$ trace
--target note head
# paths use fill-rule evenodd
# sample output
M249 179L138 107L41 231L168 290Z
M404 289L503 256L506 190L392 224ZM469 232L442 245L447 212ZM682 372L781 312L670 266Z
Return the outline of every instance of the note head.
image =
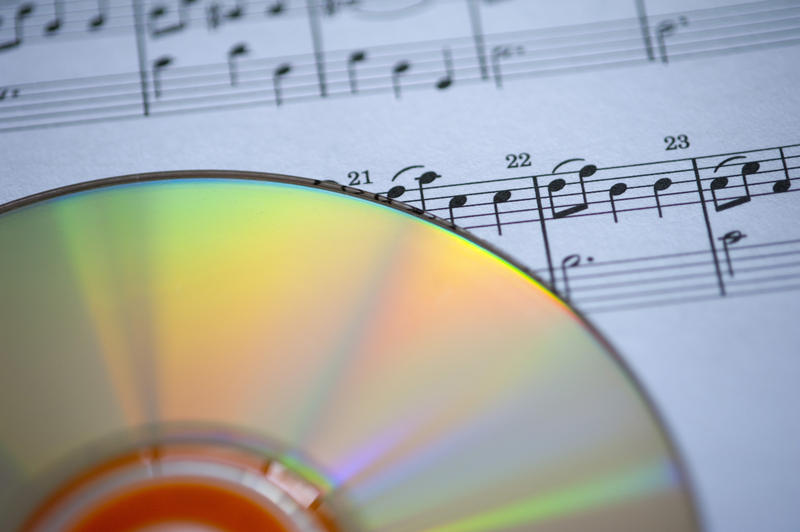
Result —
M593 176L597 170L597 166L589 164L591 165L586 165L580 169L579 174L579 176L583 178Z
M452 84L452 80L450 78L446 78L438 81L436 85L437 89L441 90L449 88Z
M29 15L33 12L34 8L34 5L30 3L26 3L19 7L18 14L20 16L25 16Z
M616 183L611 187L610 192L611 195L615 196L623 194L627 189L627 185L624 183Z
M568 268L578 266L580 263L580 255L573 254L565 257L562 261L562 265Z
M275 71L275 74L279 76L285 75L285 74L289 73L291 69L291 65L287 63L284 63L277 67Z
M408 62L404 61L401 62L395 65L394 70L395 73L400 73L404 72L408 70L410 66Z
M105 22L105 19L103 15L98 15L90 20L89 23L89 29L92 30L96 30L103 26Z
M728 177L718 177L713 179L710 186L711 190L718 190L727 187L728 183Z
M565 180L561 178L557 178L549 183L547 186L549 192L551 193L559 191L564 188L566 184Z
M405 187L401 185L398 185L391 188L387 193L387 197L391 199L395 199L403 195L406 191Z
M442 176L432 171L427 172L423 173L420 177L416 178L422 186L423 185L430 184L436 179Z
M493 199L494 203L504 203L508 201L511 197L511 191L507 190L503 190L505 191L500 191L495 194Z
M156 60L154 64L156 68L162 68L167 66L171 64L172 60L172 56L162 56Z
M46 35L52 35L58 32L61 27L61 23L60 19L55 19L47 24L45 28Z
M362 50L359 50L355 51L351 54L350 59L353 62L357 62L364 61L366 57L366 53Z
M467 200L467 195L456 195L450 199L449 207L454 208L458 208L462 207L466 204Z
M773 192L778 193L783 193L789 190L791 186L791 182L787 179L788 180L784 180L778 181L773 184Z
M760 163L752 161L745 163L742 167L742 176L750 175L754 174L758 172L760 168Z
M670 187L672 183L671 179L669 178L664 177L657 180L654 185L655 190L659 191L663 191Z
M267 13L271 16L275 16L283 13L284 9L284 5L282 1L280 1L267 7Z

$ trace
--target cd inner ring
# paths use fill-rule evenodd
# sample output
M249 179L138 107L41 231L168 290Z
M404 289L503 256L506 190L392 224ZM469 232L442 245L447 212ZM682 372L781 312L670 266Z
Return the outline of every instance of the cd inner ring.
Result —
M64 484L37 508L23 527L23 531L60 530L71 532L91 532L105 530L164 532L242 532L256 529L268 532L335 532L339 530L328 507L322 500L322 490L279 462L241 449L233 449L206 443L200 444L181 444L142 447L134 452L117 456L86 471Z

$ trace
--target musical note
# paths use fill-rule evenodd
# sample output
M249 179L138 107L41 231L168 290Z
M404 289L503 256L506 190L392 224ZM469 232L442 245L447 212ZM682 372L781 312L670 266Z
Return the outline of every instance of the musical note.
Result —
M711 183L710 188L715 209L718 212L749 202L751 198L747 181L747 176L757 173L760 168L759 162L750 161L742 165L741 172L745 195L725 201L724 203L720 203L720 199L717 196L717 191L721 190L727 187L729 182L728 177L721 176L713 179ZM715 173L731 161L746 158L743 156L735 156L727 159L718 164L714 171Z
M724 236L718 238L723 244L723 248L729 275L732 277L734 276L734 271L732 267L732 262L730 256L730 252L729 247L737 243L747 236L738 230L737 230L727 232Z
M55 17L45 25L45 35L52 35L56 33L60 30L62 24L63 16L63 0L54 0L54 9Z
M568 270L580 266L581 260L581 256L577 254L572 254L565 257L561 262L561 266L562 278L564 286L563 293L563 297L565 301L569 302L571 298L571 293L569 283L569 279ZM593 262L594 258L590 256L586 258L588 262Z
M674 33L678 24L673 20L664 20L657 25L656 32L656 39L658 46L661 59L664 64L668 64L668 55L666 45L666 38ZM678 23L683 26L688 26L688 19L682 15L678 20Z
M161 87L161 74L165 68L172 64L173 60L172 56L161 56L153 62L153 79L154 93L156 98L160 98L162 92Z
M614 222L618 224L618 219L616 207L614 198L625 193L627 189L627 185L624 183L615 183L609 190L609 197L611 205L613 216Z
M449 48L444 48L442 51L445 69L445 75L437 81L436 88L440 90L447 89L452 85L454 77L454 70L451 52Z
M400 91L399 76L408 71L410 67L410 63L401 59L393 68L392 73L392 81L395 98L400 99Z
M789 175L788 170L787 164L783 148L778 148L780 153L783 168L785 177L784 179L776 181L773 185L773 192L777 193L781 193L786 192L791 188L791 180Z
M390 189L387 193L387 197L391 200L396 199L403 195L406 191L405 187L401 185L396 185Z
M14 20L14 38L10 40L0 43L0 51L13 48L18 46L23 42L24 24L24 19L31 15L34 9L34 5L30 3L26 3L19 6L19 7L15 13Z
M451 225L455 225L454 218L454 209L463 207L467 201L467 195L456 195L451 198L448 205Z
M266 10L267 16L275 16L279 15L283 13L286 7L286 0L277 0L273 3L268 5Z
M244 7L241 0L238 0L235 6L225 13L221 14L222 7L217 1L208 6L206 18L208 28L213 30L219 27L224 19L232 20L241 18L244 14Z
M274 71L273 76L273 84L276 106L280 106L282 103L281 82L282 78L288 74L291 70L291 65L288 63L283 63L277 67Z
M524 55L525 51L524 46L515 46L515 47L499 45L494 47L492 50L490 59L493 77L495 81L495 84L498 89L502 88L503 84L502 63L503 60L508 59L516 55Z
M427 171L418 177L414 179L418 181L418 187L420 195L421 205L423 212L426 208L424 194L423 190L425 185L432 183L436 179L442 176L432 171Z
M507 202L511 197L511 191L507 190L503 190L496 193L493 198L493 204L496 223L497 230L499 235L502 235L502 231L498 205L499 204Z
M95 31L102 27L105 23L107 15L108 5L108 0L98 0L98 13L93 17L89 21L88 30Z
M5 100L6 96L10 96L10 98L15 98L17 97L19 93L19 89L16 88L12 89L6 88L8 87L2 87L4 88L0 88L0 101L1 101Z
M664 191L668 189L672 184L672 179L665 177L659 179L654 183L653 187L655 200L658 212L659 218L662 218L662 209L660 201L659 193Z
M357 82L356 78L355 65L366 60L366 52L363 50L358 50L351 53L348 59L347 69L351 93L355 94L357 91Z
M196 0L180 0L178 8L178 22L162 27L158 27L158 20L167 14L167 8L163 5L154 6L150 11L148 15L148 27L152 36L156 37L179 31L187 27L189 20L189 9L191 4L195 3Z
M236 86L238 82L238 72L236 59L241 56L249 53L246 43L239 43L233 46L232 46L227 55L228 59L229 77L231 86Z
M566 208L556 212L554 200L554 193L563 189L566 185L566 181L562 178L555 179L547 185L548 193L552 215L554 219L563 218L584 210L588 208L588 202L585 188L584 179L593 175L597 170L597 166L589 164L582 167L578 173L579 181L583 202ZM553 170L554 174L562 165L572 162L584 160L582 159L569 159L558 164Z

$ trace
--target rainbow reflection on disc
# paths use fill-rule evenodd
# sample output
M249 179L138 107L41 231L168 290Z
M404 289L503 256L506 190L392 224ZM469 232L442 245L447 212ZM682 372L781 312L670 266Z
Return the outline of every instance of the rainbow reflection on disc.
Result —
M52 194L3 209L0 224L0 513L30 527L78 530L88 506L111 508L108 496L123 485L128 491L167 475L172 483L204 475L210 484L244 494L274 514L299 512L281 521L287 530L333 530L459 532L530 530L690 531L699 529L683 468L655 415L613 353L572 310L514 265L440 224L318 182L267 175L195 173L123 178ZM204 519L188 512L186 521Z

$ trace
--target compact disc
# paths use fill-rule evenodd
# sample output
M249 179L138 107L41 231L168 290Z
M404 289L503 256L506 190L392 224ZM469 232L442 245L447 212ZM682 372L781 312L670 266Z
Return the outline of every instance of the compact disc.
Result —
M0 507L4 522L28 530L218 530L444 532L505 531L691 531L699 528L685 471L655 412L619 359L579 315L518 267L465 234L381 197L323 182L261 174L196 172L130 176L55 191L0 207Z

